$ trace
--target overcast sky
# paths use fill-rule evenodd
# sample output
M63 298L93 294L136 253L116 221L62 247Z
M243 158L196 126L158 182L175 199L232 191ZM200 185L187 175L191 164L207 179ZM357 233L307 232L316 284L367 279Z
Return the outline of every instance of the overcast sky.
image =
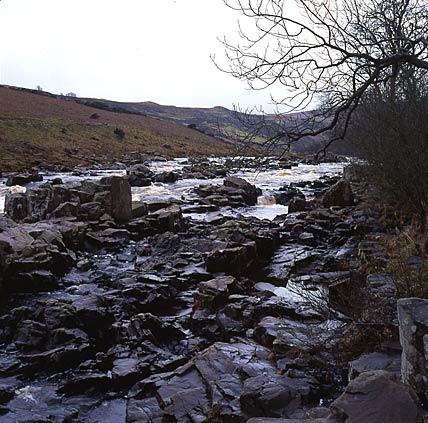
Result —
M249 91L244 83L216 69L210 58L211 53L221 57L223 50L216 37L236 34L239 15L225 6L222 0L0 0L0 83L35 88L38 84L46 91L57 93L73 92L80 96L104 98L122 101L149 101L180 106L209 107L219 105L231 108L233 103L245 106L263 106L266 111L271 111L269 93L265 91Z

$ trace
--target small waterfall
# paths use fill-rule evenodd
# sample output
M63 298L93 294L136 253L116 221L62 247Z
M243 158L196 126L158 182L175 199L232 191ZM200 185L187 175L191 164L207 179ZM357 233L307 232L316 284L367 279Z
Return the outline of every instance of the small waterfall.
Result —
M277 204L276 201L275 197L272 195L268 195L270 196L262 196L258 198L258 204L268 206L275 205Z

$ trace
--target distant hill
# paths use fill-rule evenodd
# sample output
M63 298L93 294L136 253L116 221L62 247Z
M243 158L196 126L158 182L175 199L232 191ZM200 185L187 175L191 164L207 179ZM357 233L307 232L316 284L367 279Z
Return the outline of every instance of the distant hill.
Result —
M242 135L246 128L239 118L239 114L224 107L202 108L179 107L162 105L152 102L139 102L135 103L129 102L119 102L101 99L79 98L77 101L90 106L113 111L130 113L148 116L188 126L208 135L231 139L237 139L239 135Z
M121 113L129 113L147 116L184 125L208 135L235 142L239 144L249 133L251 126L259 129L255 142L260 142L272 135L278 127L279 118L282 126L281 131L285 128L294 128L296 124L307 125L308 117L314 116L311 111L285 114L280 116L273 114L259 115L255 114L251 116L219 106L211 108L199 108L181 107L161 105L153 102L119 102L101 99L80 98L75 101L89 106ZM292 151L304 153L318 151L326 140L327 136L320 136L316 138L306 137L295 144ZM334 145L331 150L335 152L344 153L342 146Z
M232 143L206 135L184 125L139 114L131 114L125 110L112 111L88 106L80 103L75 99L38 91L0 85L0 171L12 171L25 169L34 166L49 166L53 164L64 166L87 165L100 162L108 162L132 152L163 154L173 157L186 156L232 154L236 149Z

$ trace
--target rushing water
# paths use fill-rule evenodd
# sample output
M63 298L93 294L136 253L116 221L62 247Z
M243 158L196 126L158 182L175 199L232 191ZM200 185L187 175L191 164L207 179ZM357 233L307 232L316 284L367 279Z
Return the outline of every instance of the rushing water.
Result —
M325 176L333 176L339 174L343 169L343 163L325 163L318 165L309 165L301 164L290 169L270 169L264 170L244 169L237 171L235 175L243 178L262 189L263 194L259 197L258 204L253 207L248 207L232 210L228 208L221 209L222 214L233 215L241 214L245 216L254 216L259 218L272 219L279 215L287 213L288 207L276 203L273 196L282 186L303 181L313 181ZM184 179L171 183L154 183L148 187L132 187L133 201L164 201L169 199L184 200L190 200L197 197L193 192L193 188L200 185L213 184L223 184L223 177L213 179ZM64 183L75 182L85 179L98 179L104 176L117 175L124 175L126 170L93 170L78 175L71 173L42 173L45 182L60 177ZM152 162L149 166L154 173L169 171L181 171L187 163L187 159L180 158L163 162ZM3 177L0 181L0 213L3 213L5 196L7 192L25 192L25 188L17 186L11 187L5 186L6 181ZM206 214L192 213L192 217L198 219L204 219ZM225 159L214 159L219 164ZM41 183L32 183L27 186L31 187Z

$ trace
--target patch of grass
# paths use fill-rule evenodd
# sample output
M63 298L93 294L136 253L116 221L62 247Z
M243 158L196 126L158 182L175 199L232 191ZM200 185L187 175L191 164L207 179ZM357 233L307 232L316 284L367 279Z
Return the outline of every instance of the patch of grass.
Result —
M176 135L169 131L147 129L141 126L123 126L119 127L126 133L126 138L120 139L114 131L116 126L94 122L88 124L60 118L37 118L0 116L0 172L19 171L36 166L48 167L54 164L66 167L72 167L78 165L88 165L98 162L103 163L110 162L134 151L145 153L164 154L171 157L219 154L227 154L228 150L224 145L219 145L214 142L208 143Z
M402 229L398 235L389 237L384 240L389 256L386 271L396 278L397 294L399 298L413 297L428 298L428 264L427 260L428 234L425 230L418 225L414 224Z
M111 162L133 152L145 153L152 155L161 154L171 157L219 155L229 155L234 153L235 147L230 144L190 129L182 125L131 113L117 113L113 111L95 109L73 101L69 101L53 96L48 97L34 94L27 90L15 90L0 86L0 172L25 170L33 166L48 167L55 165L66 168L82 165ZM125 136L122 140L114 133L115 128L123 129ZM96 113L98 117L95 121L92 117Z

